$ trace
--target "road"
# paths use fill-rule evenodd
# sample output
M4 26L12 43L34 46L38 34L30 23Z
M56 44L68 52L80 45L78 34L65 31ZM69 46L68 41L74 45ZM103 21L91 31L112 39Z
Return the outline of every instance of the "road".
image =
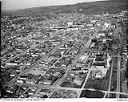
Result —
M107 91L101 90L97 90L89 88L83 88L85 89L79 88L66 87L62 87L58 86L58 87L51 85L53 86L49 85L35 84L31 85L33 84L22 83L24 84L19 83L19 85L17 82L17 85L22 86L20 85L25 85L29 87L38 87L38 89L58 89L69 90L73 90L77 92L78 91L87 90L96 91L100 91L104 93L110 93L117 94L128 95L128 93L121 92ZM25 93L27 91L26 89Z
M117 92L120 92L120 69L121 57L118 57L118 60L117 65L118 63L117 72ZM119 98L119 96L121 95L117 94L116 97Z
M112 57L112 63L111 67L112 65L110 75L109 84L108 91L110 91L111 87L111 83L112 79L111 81L112 77L113 65L113 61L114 59ZM106 96L105 94L104 98ZM108 96L109 98L109 93Z
M118 52L117 63L117 92L120 92L120 73L121 69L120 71L121 67L120 69L121 65L120 66L121 62L121 58L120 53L121 55L121 49L123 45L122 36L121 37L120 32L122 35L122 31L120 27L119 28L117 24L117 27L115 31L116 35L117 33L120 40L120 45L119 43L120 51ZM116 94L116 98L119 98L121 96L118 94Z
M91 67L88 72L84 82L82 86L82 89L84 89L86 83L89 77L92 70Z
M84 82L81 89L79 95L78 93L78 97L80 97L82 90L86 89L84 88L86 83L87 83L87 81L89 77L92 70L91 67L88 72Z

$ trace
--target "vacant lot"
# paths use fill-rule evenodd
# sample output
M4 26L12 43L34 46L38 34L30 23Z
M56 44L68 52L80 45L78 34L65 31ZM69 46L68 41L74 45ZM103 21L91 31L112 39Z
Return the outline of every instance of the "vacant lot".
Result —
M87 82L84 87L87 88L91 88L99 90L106 90L104 91L108 90L109 81L110 71L110 69L107 73L106 77L105 77L102 79L93 79L90 77L87 81Z
M80 96L80 97L93 98L103 98L104 97L104 93L103 93L100 91L93 91L87 90L83 90Z

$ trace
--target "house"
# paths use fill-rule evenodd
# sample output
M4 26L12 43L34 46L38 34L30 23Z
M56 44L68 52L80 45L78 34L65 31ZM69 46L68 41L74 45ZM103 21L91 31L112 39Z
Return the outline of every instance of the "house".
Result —
M50 90L48 89L41 89L39 93L42 94L46 94L50 93Z
M59 76L60 74L60 72L56 72L52 75L55 76Z
M102 73L103 72L99 71L97 73L96 71L95 77L98 78L102 78Z
M81 85L83 81L84 80L79 79L81 78L76 77L73 82L74 83L78 85Z
M71 26L73 25L73 22L69 22L67 23L69 28Z
M78 31L80 29L76 28L67 28L67 31L71 31L75 30Z
M41 84L45 83L44 82L44 80L42 79L38 79L40 80L36 83Z
M94 65L103 65L101 64L106 63L106 55L105 54L97 53L93 61Z
M47 85L51 85L52 81L50 80L44 80L43 84Z
M92 48L96 46L95 45L97 44L94 43L90 44L91 49Z
M37 89L37 87L30 87L31 91L36 91Z
M29 66L31 65L31 62L28 62L24 65Z
M19 64L15 63L11 63L7 62L6 65L9 66L17 66Z
M13 94L14 92L14 91L10 89L6 89L6 92Z
M85 60L88 56L86 55L82 55L80 58L81 60Z
M104 25L106 28L110 27L111 25L111 23L109 23L105 22Z
M32 91L28 92L28 95L34 95L34 93L35 92Z
M24 83L24 81L19 79L18 78L17 83Z
M91 23L96 23L98 21L96 20L91 20Z
M17 75L15 74L17 73L14 72L10 73L11 78L12 77L15 77Z
M77 63L76 66L78 68L82 68L82 64L81 63Z
M99 33L96 35L101 36L105 36L105 33Z
M35 84L33 83L37 80L33 78L31 79L29 79L25 82L29 84Z
M91 23L89 23L85 26L89 27L93 27L93 24Z
M100 36L105 36L107 32L106 30L101 30L99 31L98 31L97 35Z
M91 42L93 43L97 43L97 39L92 39Z
M88 69L82 69L82 71L83 73L87 73L88 71Z
M96 56L95 61L98 62L104 62L105 59L101 56Z
M18 79L22 80L26 80L31 76L26 75L23 75L18 78Z
M107 63L103 62L98 63L100 62L95 62L94 61L93 66L104 66L105 67L107 65L105 64Z

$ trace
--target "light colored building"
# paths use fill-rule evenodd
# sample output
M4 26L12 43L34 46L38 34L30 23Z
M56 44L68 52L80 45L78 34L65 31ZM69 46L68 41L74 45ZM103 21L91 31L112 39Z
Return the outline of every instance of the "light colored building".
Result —
M106 76L107 72L107 68L106 68L103 66L96 66L94 67L93 65L92 72L95 76L97 78L102 78Z
M6 63L6 65L10 66L19 65L16 63L8 63L10 62Z
M51 84L51 80L45 80L44 83L46 85L50 85Z
M73 24L73 22L68 22L68 24L67 22L68 26L72 26Z
M81 85L83 81L78 78L75 78L73 82L74 83L78 85Z
M23 83L23 80L18 79L17 82L18 83Z

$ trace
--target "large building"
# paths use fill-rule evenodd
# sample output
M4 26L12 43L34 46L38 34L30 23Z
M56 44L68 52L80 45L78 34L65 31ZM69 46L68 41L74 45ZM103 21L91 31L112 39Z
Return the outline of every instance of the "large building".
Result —
M92 76L94 76L96 78L102 78L106 76L107 72L108 71L110 66L109 63L111 59L109 55L107 54L97 54L93 61L92 72Z

